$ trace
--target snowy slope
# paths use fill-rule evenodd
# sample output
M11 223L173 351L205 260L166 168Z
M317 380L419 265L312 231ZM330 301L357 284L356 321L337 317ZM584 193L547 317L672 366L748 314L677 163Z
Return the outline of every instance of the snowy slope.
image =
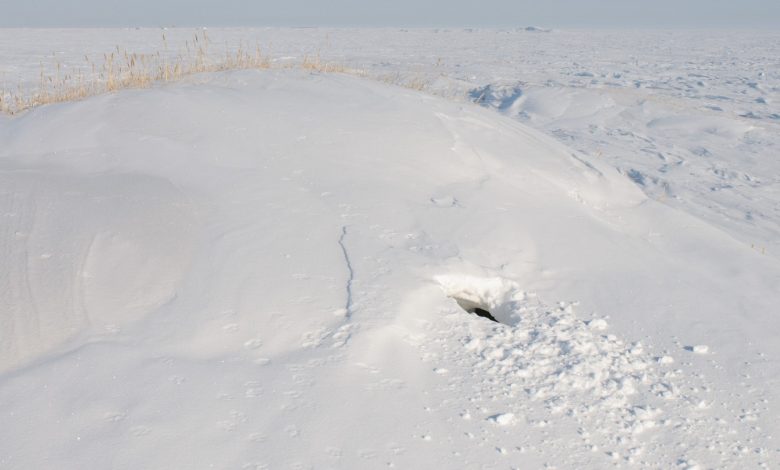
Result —
M776 309L780 265L714 225L648 198L630 177L493 111L352 77L283 71L216 74L169 86L97 97L84 102L40 108L0 123L1 302L0 333L0 467L14 468L537 468L545 464L562 468L620 465L740 468L778 462L777 425L780 372ZM490 310L503 325L466 313L456 301Z
M369 76L392 82L424 86L427 92L462 101L476 101L542 131L561 142L609 164L634 179L648 197L714 224L762 254L777 257L780 252L780 169L776 156L780 143L780 68L777 51L780 47L780 32L769 30L557 30L543 33L520 29L269 28L207 28L212 45L208 54L219 61L227 50L259 48L277 64L300 64L304 56L361 70ZM172 56L185 52L185 43L204 31L191 28L101 29L0 29L0 86L9 91L39 87L41 72L53 77L89 75L93 64L102 65L105 54L127 51Z

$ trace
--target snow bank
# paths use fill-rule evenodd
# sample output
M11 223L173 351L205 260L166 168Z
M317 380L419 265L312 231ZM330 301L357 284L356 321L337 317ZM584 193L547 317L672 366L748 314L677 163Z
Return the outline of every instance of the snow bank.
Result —
M0 123L1 250L0 411L5 417L0 446L3 467L233 468L338 467L603 466L615 458L661 468L683 461L742 466L776 458L768 436L777 430L770 375L777 373L773 302L780 271L776 265L710 225L647 199L630 178L494 112L356 78L288 72L209 74L172 86L102 96L79 103L45 107ZM462 311L455 298L489 306L505 324L492 323ZM690 354L689 344L708 344L707 354Z

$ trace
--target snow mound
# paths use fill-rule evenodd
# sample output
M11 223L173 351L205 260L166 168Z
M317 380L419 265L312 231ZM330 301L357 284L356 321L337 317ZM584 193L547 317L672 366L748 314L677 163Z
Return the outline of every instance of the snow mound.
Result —
M27 468L57 467L302 468L313 466L414 468L582 466L601 468L616 458L662 468L684 461L743 466L764 462L768 454L734 449L767 449L773 416L768 392L751 380L749 359L760 365L775 353L769 305L776 268L708 224L647 200L635 183L620 172L494 112L356 78L288 71L202 75L175 85L108 95L76 103L43 107L0 123L0 263L4 268L0 283L0 413L4 416L0 466ZM687 355L677 370L674 350L706 341L712 353ZM502 323L487 322L464 312L456 303L487 307ZM560 299L579 299L590 313L584 322ZM760 339L747 348L743 336ZM740 386L727 379L742 374Z
M374 187L374 202L387 206L397 181L406 181L429 193L414 196L442 206L456 206L453 195L436 196L437 187L459 185L465 189L500 170L505 178L549 188L564 188L574 199L597 207L634 202L642 198L615 170L601 172L541 135L524 128L521 134L492 133L489 118L476 110L463 114L448 106L415 118L423 127L406 137L403 129L380 134L382 113L393 113L410 118L424 106L416 105L409 111L386 100L378 88L359 81L350 93L332 85L332 96L317 95L311 83L324 80L299 81L302 90L273 91L283 85L274 77L258 88L268 90L228 114L217 91L222 87L247 88L250 75L234 74L226 82L190 92L186 87L94 99L89 102L38 110L16 119L2 129L4 177L9 221L4 264L10 267L6 290L13 300L13 313L4 319L1 366L12 367L71 338L111 330L150 314L175 297L194 256L192 252L203 208L191 198L220 191L220 184L235 185L237 180L255 181L267 207L283 200L277 186L298 186L302 207L324 205L341 212L345 223L349 223L350 193ZM371 114L366 123L345 115L343 122L321 125L326 118L314 118L333 99L343 111ZM349 154L342 154L350 132L378 138L387 148L378 153L370 139L358 139ZM308 116L299 130L275 119L298 112ZM463 140L490 131L495 141L474 146ZM290 152L316 156L316 163L289 162ZM251 190L233 188L233 204L243 203ZM173 108L189 117L172 123L166 116ZM295 93L308 98L291 101L285 93ZM260 174L275 165L283 173ZM206 134L194 133L200 125L211 130ZM238 98L228 97L227 102L236 106ZM61 287L54 290L44 287L52 283ZM289 151L278 145L289 141ZM343 77L333 82L352 82Z

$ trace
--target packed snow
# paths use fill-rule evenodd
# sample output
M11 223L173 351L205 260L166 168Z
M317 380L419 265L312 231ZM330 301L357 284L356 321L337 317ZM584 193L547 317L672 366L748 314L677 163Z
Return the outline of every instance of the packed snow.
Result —
M209 30L216 40L273 40L281 61L322 46L322 56L366 71L366 77L287 70L242 71L195 75L185 81L38 108L0 121L0 462L1 468L730 468L775 467L780 462L778 300L780 289L780 194L778 33L689 33L572 32L524 28L516 30ZM151 48L159 30L0 30L0 70L31 84L40 58L53 51L68 65L116 44ZM421 77L422 92L387 83L404 83ZM170 39L191 31L168 30ZM472 312L490 312L495 323Z

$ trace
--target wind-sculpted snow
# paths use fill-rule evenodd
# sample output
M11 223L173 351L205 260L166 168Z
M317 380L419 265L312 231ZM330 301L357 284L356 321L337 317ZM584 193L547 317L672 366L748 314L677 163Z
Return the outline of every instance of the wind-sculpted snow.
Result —
M780 73L776 59L780 36L773 31L548 31L533 27L513 29L383 29L209 28L213 56L221 58L226 50L258 46L278 65L298 64L305 56L357 70L374 79L421 88L456 101L474 101L546 132L557 140L631 176L649 197L707 221L766 256L778 256L780 200L775 152L780 143ZM103 56L119 50L176 57L197 31L187 28L147 29L55 30L0 30L0 79L7 91L39 87L41 71L52 77L89 72L90 64L101 63Z
M102 96L80 102L43 107L0 122L0 264L0 416L0 468L509 468L634 466L742 468L776 462L778 326L775 313L780 268L774 260L697 217L647 197L636 174L630 178L600 159L490 110L364 79L287 70L205 74L177 84ZM464 311L463 305L488 310L500 324Z
M98 336L114 334L129 322L156 310L173 298L189 261L193 243L192 234L188 233L195 217L186 199L168 180L146 175L91 175L49 170L45 163L12 162L4 158L0 178L0 209L3 215L2 248L0 259L4 274L0 283L4 308L0 320L0 369L6 369L59 345L66 340L85 333ZM60 158L77 160L77 156L65 152Z
M764 253L777 251L769 247L778 240L776 174L771 154L777 145L778 125L770 119L750 118L700 106L698 101L687 106L684 100L674 101L637 91L569 88L565 87L529 88L518 85L489 85L471 92L474 101L542 129L583 151L618 168L637 183L649 197L686 211L721 227L747 244L762 245Z

